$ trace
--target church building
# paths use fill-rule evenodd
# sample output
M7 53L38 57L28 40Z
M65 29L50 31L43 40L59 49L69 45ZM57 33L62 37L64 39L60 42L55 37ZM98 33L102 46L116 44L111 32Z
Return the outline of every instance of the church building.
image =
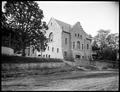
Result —
M34 54L30 54L33 52L29 51L30 52L32 52L27 54L28 56L32 55L36 57L52 58L56 58L69 60L78 59L76 60L85 59L89 60L91 58L92 54L91 43L92 39L89 36L84 30L81 25L80 22L75 23L73 26L69 24L65 23L54 18L51 18L48 24L48 28L49 28L46 32L45 36L49 39L48 44L48 45L45 51L41 53L42 52L38 52L35 50Z

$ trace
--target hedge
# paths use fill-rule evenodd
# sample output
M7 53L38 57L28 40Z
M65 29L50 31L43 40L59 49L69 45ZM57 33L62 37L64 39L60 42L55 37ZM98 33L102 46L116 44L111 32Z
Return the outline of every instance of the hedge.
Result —
M59 62L63 62L63 60L62 59L52 58L44 58L30 57L16 56L2 55L2 58L1 59L2 63L43 63L50 62L54 62L58 63Z

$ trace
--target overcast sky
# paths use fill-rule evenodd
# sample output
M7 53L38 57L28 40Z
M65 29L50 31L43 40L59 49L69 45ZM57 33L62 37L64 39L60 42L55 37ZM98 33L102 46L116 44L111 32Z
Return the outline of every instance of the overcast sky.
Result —
M107 30L111 30L111 33L119 33L119 4L117 2L103 1L97 2L99 1L94 2L90 1L91 2L84 1L86 2L80 1L48 1L37 1L37 2L42 10L43 10L44 16L44 20L48 23L51 17L53 17L57 19L67 23L73 25L77 22L79 21L81 24L86 33L91 34L93 36L95 36L96 35L98 30L102 29Z
M91 36L95 36L96 35L98 30L103 29L107 30L111 30L111 33L118 33L119 31L119 4L116 2L108 2L103 1L99 2L91 2L84 1L86 2L80 1L62 1L64 2L60 1L37 1L40 7L43 11L44 15L44 19L48 24L48 22L52 16L53 17L57 19L70 24L73 25L78 21L80 22L83 28L86 32L87 33L93 35Z

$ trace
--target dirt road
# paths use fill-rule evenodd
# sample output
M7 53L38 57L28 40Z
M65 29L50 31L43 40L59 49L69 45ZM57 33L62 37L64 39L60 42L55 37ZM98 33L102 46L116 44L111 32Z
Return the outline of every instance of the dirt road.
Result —
M10 80L2 81L2 90L6 90L19 91L17 90L24 91L41 91L45 90L46 91L61 90L76 91L74 90L81 91L94 91L98 90L103 91L103 90L108 91L117 91L119 86L119 76L118 72L114 71L100 71L84 72L76 71L78 72L73 71L75 72L63 73L59 73L48 75L44 75L30 76L23 78L14 79Z

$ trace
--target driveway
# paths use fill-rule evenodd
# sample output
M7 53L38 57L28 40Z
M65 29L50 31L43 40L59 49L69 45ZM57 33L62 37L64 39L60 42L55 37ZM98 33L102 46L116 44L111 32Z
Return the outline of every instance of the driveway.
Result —
M119 86L119 75L118 71L72 71L72 72L54 73L55 74L41 75L34 75L23 77L14 78L10 80L6 80L2 81L2 90L5 91L9 90L16 91L44 91L42 90L49 91L63 90L72 91L76 91L74 90L81 91L94 91L98 90L103 91L103 90L108 91L117 91Z

